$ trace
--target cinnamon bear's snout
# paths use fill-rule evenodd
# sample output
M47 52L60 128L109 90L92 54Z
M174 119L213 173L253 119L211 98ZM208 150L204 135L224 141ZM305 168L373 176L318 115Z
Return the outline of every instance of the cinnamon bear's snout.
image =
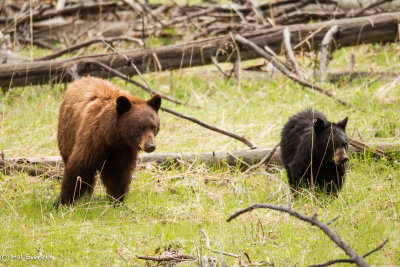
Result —
M148 153L149 153L153 152L156 148L156 143L154 133L155 132L151 129L147 129L149 130L146 130L142 136L142 137L139 144L140 149Z

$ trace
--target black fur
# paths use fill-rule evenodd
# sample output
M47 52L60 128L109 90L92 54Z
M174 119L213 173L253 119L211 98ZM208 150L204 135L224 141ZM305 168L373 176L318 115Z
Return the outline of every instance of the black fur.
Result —
M334 192L340 190L343 185L345 176L347 156L346 153L348 146L347 136L345 130L347 123L347 117L338 123L331 123L322 113L308 109L300 112L290 118L284 127L281 134L281 156L288 175L290 185L295 191L300 187L312 187L316 186L323 190L326 188L327 192ZM337 149L341 150L342 155L339 163L333 160Z

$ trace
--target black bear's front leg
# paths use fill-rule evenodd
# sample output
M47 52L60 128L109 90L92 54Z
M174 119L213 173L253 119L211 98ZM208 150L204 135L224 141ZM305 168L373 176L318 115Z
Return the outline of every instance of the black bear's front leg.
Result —
M328 193L335 193L339 191L342 187L344 183L345 170L344 166L340 165L338 165L334 164L336 163L330 162L323 166L322 166L319 172L318 177L318 186L322 189L326 189Z
M315 183L315 181L311 181L311 160L307 160L303 158L301 162L297 161L294 160L290 165L290 174L289 181L290 185L293 189L297 189L299 187L308 187L313 183L311 182Z
M137 155L137 151L130 149L122 149L118 150L111 152L106 161L101 171L100 176L104 185L106 186L107 193L114 201L117 200L122 202L126 193L128 192L132 177L132 172L136 163Z
M311 145L312 147L311 141L303 137L299 144L297 146L294 157L289 165L289 169L288 173L290 186L295 189L302 185L310 186L311 182L315 183L315 181L311 181L311 164L312 160Z

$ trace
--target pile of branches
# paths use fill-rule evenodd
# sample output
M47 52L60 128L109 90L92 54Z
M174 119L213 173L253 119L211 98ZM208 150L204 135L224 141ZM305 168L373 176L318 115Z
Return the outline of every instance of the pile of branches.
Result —
M238 33L271 28L281 25L304 23L314 20L327 20L378 14L384 12L392 12L399 11L400 7L387 0L378 0L374 1L366 0L351 1L335 0L281 0L270 2L254 3L249 0L236 1L229 4L221 4L214 2L195 5L181 5L172 0L170 4L151 4L143 3L138 0L106 1L74 1L58 0L56 5L52 5L53 1L37 1L36 5L30 6L30 1L6 0L1 2L0 11L0 27L2 36L17 37L15 41L51 48L54 41L69 45L73 45L81 37L109 37L126 36L143 39L153 36L185 36L190 35L190 39L234 32ZM74 36L72 40L66 36Z

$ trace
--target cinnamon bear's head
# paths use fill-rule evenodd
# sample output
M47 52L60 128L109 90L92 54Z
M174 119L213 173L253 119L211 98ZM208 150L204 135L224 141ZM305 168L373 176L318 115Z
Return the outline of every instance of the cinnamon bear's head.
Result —
M154 151L156 147L155 137L159 131L160 125L160 119L158 113L158 111L161 105L161 95L155 95L150 99L146 101L133 97L131 99L125 96L119 96L116 101L116 107L118 119L118 130L122 140L128 145L149 153Z

